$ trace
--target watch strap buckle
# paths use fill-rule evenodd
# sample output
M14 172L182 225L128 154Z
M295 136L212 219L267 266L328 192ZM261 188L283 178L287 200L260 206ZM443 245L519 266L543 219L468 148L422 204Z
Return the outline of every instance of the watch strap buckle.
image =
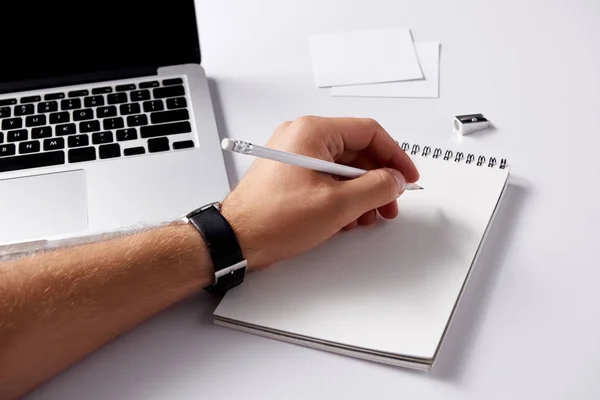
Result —
M247 261L245 259L228 267L223 268L217 271L215 271L213 284L205 289L210 292L220 291L221 292L226 291L240 284L244 279L247 269Z
M234 272L247 267L247 260L244 259L244 260L225 268L219 270L214 273L215 279L215 284L218 282L219 278L220 278L228 274L233 274Z

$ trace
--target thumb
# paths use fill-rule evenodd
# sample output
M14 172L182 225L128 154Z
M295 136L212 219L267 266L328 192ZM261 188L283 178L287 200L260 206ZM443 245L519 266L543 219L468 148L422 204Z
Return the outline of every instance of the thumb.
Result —
M406 181L403 175L397 170L387 168L383 169L370 170L363 175L357 178L343 182L344 194L352 199L351 203L351 212L357 217L370 210L378 208L394 201L404 190L406 186Z

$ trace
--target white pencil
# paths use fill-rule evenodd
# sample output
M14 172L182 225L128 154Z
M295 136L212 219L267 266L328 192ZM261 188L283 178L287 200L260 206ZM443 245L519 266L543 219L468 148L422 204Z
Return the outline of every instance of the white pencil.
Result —
M251 155L272 160L281 162L287 164L348 178L357 178L368 171L360 169L310 157L267 148L247 142L228 138L224 138L221 143L221 147L225 150L247 155ZM413 183L407 183L405 190L422 190L422 187Z

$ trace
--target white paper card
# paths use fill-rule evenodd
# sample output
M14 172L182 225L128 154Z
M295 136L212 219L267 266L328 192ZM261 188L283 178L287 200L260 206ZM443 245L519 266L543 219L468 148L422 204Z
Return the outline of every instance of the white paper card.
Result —
M359 97L396 97L419 98L439 98L439 54L440 56L439 42L414 43L416 51L425 79L409 81L350 86L334 87L330 89L331 95L336 96Z
M329 87L334 86L376 83L422 79L423 76L413 44L412 37L409 29L380 29L318 34L310 36L310 48L315 79L318 87Z

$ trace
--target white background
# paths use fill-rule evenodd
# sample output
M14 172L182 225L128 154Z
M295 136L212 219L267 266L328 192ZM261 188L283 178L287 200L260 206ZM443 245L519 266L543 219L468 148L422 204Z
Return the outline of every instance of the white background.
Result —
M600 215L600 3L595 0L428 1L388 0L351 1L317 0L205 0L197 3L204 66L211 82L221 135L264 142L280 122L306 114L373 117L401 140L508 158L512 168L512 184L433 372L427 374L363 361L252 336L212 325L211 313L218 301L203 293L151 320L107 346L32 394L28 399L184 399L212 398L291 399L301 398L386 399L600 399L600 263L598 259ZM314 86L308 47L309 33L380 27L410 27L416 41L441 41L440 99L368 99L334 98ZM453 114L479 112L488 117L497 129L456 140L451 131ZM234 184L253 159L227 155L230 176Z

